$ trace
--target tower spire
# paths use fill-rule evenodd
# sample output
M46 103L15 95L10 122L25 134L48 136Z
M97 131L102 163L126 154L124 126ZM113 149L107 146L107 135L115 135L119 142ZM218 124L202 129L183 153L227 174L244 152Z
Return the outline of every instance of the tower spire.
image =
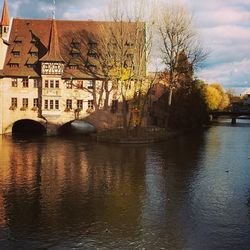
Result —
M2 13L2 17L0 23L0 37L5 38L7 38L8 31L9 29L9 25L10 23L9 14L7 0L4 0L3 10Z
M0 24L2 26L9 26L10 21L9 20L9 16L8 7L7 0L4 0L3 10L2 12L2 16Z
M64 62L64 60L61 55L59 45L57 29L56 20L53 19L51 22L51 29L50 34L49 45L48 50L44 57L43 57L39 60L44 61L49 61L60 62Z

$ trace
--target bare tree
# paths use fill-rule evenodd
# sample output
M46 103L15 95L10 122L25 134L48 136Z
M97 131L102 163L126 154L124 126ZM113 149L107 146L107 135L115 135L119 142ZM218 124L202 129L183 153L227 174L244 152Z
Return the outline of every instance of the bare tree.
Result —
M150 59L150 54L152 46L153 28L153 22L152 15L146 14L145 10L146 4L144 0L136 1L123 1L117 0L112 2L112 4L108 11L108 18L111 22L106 22L102 27L101 35L98 39L97 47L96 47L98 55L95 59L95 64L100 66L100 72L105 72L105 76L109 83L111 83L111 89L117 91L117 95L121 97L123 107L122 111L123 115L123 127L126 128L131 125L132 112L128 112L128 103L130 100L130 111L133 111L133 108L140 110L139 113L140 118L143 113L145 113L140 109L146 107L137 101L143 96L144 97L150 87L150 82L146 80L146 69ZM108 99L109 91L106 91L106 102Z
M207 56L207 52L202 45L197 32L194 27L193 22L193 17L189 13L187 9L183 5L177 4L170 4L163 6L161 8L158 25L158 30L160 42L160 50L162 55L162 59L167 71L169 75L168 82L170 89L169 102L169 106L171 105L172 91L173 88L178 88L178 62L180 62L180 56L184 54L191 66L192 70L194 70L201 65Z

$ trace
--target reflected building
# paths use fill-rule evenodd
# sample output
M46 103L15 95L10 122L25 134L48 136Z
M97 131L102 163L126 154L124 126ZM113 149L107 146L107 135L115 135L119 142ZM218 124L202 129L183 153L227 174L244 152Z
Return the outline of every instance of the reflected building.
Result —
M121 232L123 227L129 228L123 237L133 237L140 227L140 218L144 192L144 181L140 176L144 176L145 148L117 148L116 146L96 145L87 144L81 141L72 141L65 139L43 138L37 143L21 143L10 137L2 138L9 147L5 148L4 158L11 161L5 161L7 172L6 176L0 175L0 180L7 180L0 183L0 188L5 190L3 195L0 199L3 203L0 220L3 224L7 219L9 231L19 239L33 232L39 232L39 234L55 233L62 234L69 230L72 234L88 235L97 230L114 232ZM18 231L22 227L22 232ZM100 236L92 235L97 238Z

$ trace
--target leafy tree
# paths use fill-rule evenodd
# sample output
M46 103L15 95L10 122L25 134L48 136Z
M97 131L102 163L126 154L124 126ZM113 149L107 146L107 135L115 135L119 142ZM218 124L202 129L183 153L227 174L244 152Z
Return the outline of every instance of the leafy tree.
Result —
M228 95L225 91L221 84L217 83L212 83L214 84L207 85L205 89L205 97L207 105L209 110L223 110L229 106L230 102L229 96Z
M205 94L205 98L207 106L209 110L217 110L222 100L222 98L221 94L218 89L213 87L209 85L207 85L204 92Z

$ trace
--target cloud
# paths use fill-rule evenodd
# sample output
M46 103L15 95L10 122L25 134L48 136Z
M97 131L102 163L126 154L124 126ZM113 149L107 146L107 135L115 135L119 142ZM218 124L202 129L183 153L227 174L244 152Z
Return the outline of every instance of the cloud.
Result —
M244 59L244 60L237 62L231 62L225 63L207 68L204 69L199 72L199 76L203 79L209 82L209 83L216 82L224 83L224 86L228 88L235 88L239 87L241 88L246 87L250 87L250 70L249 72L250 64L250 59Z
M63 18L66 19L80 19L78 20L85 19L101 20L105 19L104 18L102 11L99 8L95 7L91 7L86 10L86 8L80 9L76 11L67 11L63 13Z

